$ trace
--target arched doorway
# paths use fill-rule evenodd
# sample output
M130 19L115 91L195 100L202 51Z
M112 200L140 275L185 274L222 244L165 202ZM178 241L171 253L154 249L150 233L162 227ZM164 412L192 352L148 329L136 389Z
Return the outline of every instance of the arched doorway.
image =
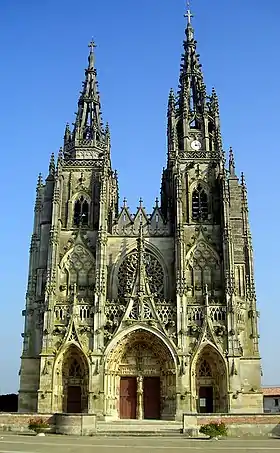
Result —
M202 413L224 413L228 411L227 375L227 368L224 360L215 348L210 345L206 345L200 352L195 363L195 370L194 375L195 381L193 382L196 393L196 411Z
M87 412L88 408L88 401L89 373L87 361L82 352L76 346L72 345L65 352L62 363L62 376L63 398L63 412L70 413L78 413Z
M130 419L173 419L176 411L176 366L172 355L169 349L163 341L154 334L143 329L139 329L131 332L121 339L109 354L105 369L105 396L106 406L105 410L107 415L115 418Z

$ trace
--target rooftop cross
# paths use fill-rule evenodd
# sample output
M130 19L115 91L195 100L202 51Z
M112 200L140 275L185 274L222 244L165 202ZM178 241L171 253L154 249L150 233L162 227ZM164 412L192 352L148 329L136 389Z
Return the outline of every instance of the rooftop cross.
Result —
M96 46L96 45L93 39L92 39L90 43L88 45L89 49L90 47L90 52L93 53L93 51Z
M190 0L187 0L187 11L185 15L183 16L186 17L188 20L188 24L191 24L191 19L193 16L190 9Z

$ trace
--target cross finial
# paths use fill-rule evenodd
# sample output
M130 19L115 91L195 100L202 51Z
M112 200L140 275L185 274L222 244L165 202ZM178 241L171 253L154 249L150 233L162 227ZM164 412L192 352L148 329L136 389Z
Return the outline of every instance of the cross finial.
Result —
M191 20L193 16L190 9L190 0L187 0L187 11L185 15L183 16L186 17L188 21L188 25L192 24L191 23Z
M88 46L90 49L90 53L93 53L93 51L96 46L96 45L93 39L92 39L88 45Z

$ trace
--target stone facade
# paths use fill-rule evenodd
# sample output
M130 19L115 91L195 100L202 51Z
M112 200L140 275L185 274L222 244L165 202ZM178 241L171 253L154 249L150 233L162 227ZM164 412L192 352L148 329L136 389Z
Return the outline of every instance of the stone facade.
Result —
M190 20L187 27L177 97L171 89L168 104L168 159L162 177L161 200L156 200L153 212L147 215L141 200L136 214L130 213L126 201L119 208L118 179L111 166L110 128L102 125L94 55L94 43L90 43L90 54L73 130L66 124L64 143L56 163L52 154L47 179L38 179L26 301L19 401L19 412L52 413L56 412L93 413L107 419L129 418L168 419L180 418L184 412L262 412L261 369L258 344L257 313L253 266L253 253L248 218L247 192L243 174L240 181L236 174L232 149L227 166L221 138L218 99L215 91L207 95Z

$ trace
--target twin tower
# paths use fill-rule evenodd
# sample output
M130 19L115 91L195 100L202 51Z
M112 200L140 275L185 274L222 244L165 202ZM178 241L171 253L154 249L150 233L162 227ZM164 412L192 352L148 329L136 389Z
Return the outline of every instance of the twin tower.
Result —
M64 143L56 162L52 154L47 179L38 179L29 269L20 377L19 412L57 413L96 413L100 419L179 419L183 413L213 413L262 412L261 374L253 264L253 252L248 219L247 191L244 178L236 175L232 149L227 164L221 138L218 98L214 89L208 95L204 81L189 13L177 93L170 92L168 103L168 156L161 183L161 200L157 199L152 213L148 215L141 202L135 214L129 211L125 201L120 208L118 178L111 165L110 127L103 125L94 56L94 43L90 44L88 62L74 126L65 125Z

